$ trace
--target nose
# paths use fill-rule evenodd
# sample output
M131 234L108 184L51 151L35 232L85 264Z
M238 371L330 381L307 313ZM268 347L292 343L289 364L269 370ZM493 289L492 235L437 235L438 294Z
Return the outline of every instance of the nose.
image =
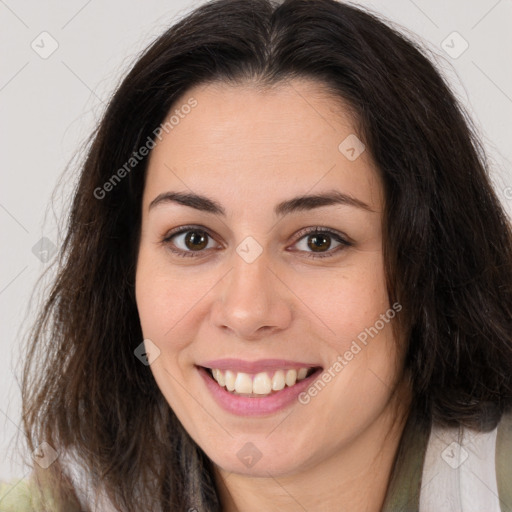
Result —
M269 262L264 253L251 263L244 261L236 252L233 256L233 267L216 289L217 295L212 306L211 317L215 326L228 332L240 339L251 340L258 340L285 329L290 325L292 318L292 306L290 301L291 293L279 278L278 272L270 268Z

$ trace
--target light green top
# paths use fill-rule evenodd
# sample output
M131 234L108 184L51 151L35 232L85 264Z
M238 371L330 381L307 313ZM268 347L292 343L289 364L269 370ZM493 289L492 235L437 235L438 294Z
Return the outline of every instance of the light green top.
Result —
M38 498L38 494L33 487L35 485L31 480L25 479L20 480L13 480L9 482L0 483L0 512L34 512L40 510L41 504Z

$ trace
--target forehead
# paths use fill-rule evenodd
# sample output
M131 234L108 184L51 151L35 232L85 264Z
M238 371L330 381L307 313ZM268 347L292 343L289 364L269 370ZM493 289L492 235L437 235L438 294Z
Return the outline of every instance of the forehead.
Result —
M358 158L353 159L353 153L346 153L347 146L356 146L357 153L362 149L352 117L341 99L331 94L319 84L311 81L295 80L278 84L271 88L262 88L253 84L235 85L220 83L201 85L190 89L177 100L166 118L174 115L172 128L164 133L151 153L146 183L145 202L168 188L210 193L230 201L244 196L245 203L260 204L273 198L282 198L283 194L315 192L335 188L355 196L363 196L373 209L380 210L382 203L382 192L379 177L367 151L363 151ZM195 104L194 108L182 108L188 104Z

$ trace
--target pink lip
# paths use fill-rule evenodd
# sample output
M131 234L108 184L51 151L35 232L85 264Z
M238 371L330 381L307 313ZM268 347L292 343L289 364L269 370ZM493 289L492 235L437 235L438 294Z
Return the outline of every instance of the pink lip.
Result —
M207 361L197 365L211 369L230 370L247 373L257 373L270 370L287 369L295 369L316 367L320 367L320 364L315 364L278 359L265 359L254 361L245 361L240 359L230 358Z
M241 416L259 416L268 415L283 409L290 405L297 400L298 395L309 387L312 381L317 378L322 369L320 368L310 376L298 382L293 387L286 387L280 391L266 396L258 397L247 397L234 395L223 388L214 380L205 368L198 366L197 368L207 387L217 403L227 412ZM301 367L308 367L312 365L305 365Z

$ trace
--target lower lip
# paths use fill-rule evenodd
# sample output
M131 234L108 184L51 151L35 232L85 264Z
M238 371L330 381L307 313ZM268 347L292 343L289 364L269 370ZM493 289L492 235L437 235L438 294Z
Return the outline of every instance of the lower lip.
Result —
M258 397L247 397L235 395L229 392L218 384L202 366L197 368L211 394L219 405L228 412L242 416L257 416L268 415L284 409L296 401L299 394L308 388L312 381L321 373L322 369L319 369L308 377L298 382L292 387L286 387L280 391L266 396Z

